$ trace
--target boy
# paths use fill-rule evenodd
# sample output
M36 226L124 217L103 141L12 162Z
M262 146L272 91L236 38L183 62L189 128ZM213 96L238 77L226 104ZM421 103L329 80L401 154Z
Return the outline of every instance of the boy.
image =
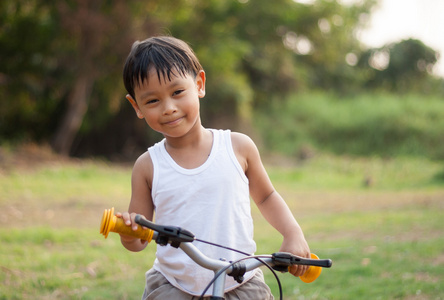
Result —
M310 251L301 229L282 197L276 192L262 164L258 150L253 141L245 135L225 130L206 129L202 126L199 111L200 99L205 96L205 73L191 48L184 42L172 37L154 37L134 44L125 64L123 76L126 89L130 93L126 97L140 119L144 119L151 128L163 134L164 139L139 157L134 165L132 177L132 194L128 212L119 214L128 226L138 227L134 220L136 214L141 214L149 220L153 219L154 213L158 224L179 226L193 232L198 238L254 254L256 247L253 238L253 226L250 208L250 196L268 222L282 234L283 242L279 251L289 252L304 257L310 257ZM199 296L214 274L198 266L181 251L169 246L158 246L154 266L146 275L146 285L143 299L192 299ZM264 281L262 272L257 269L245 274L243 283L239 284L230 277L226 280L225 299L274 299ZM239 254L196 242L195 246L208 256L218 259L223 257L229 261L241 258ZM146 242L121 234L121 241L124 247L131 251L140 251L146 247ZM307 266L293 266L290 271L296 277L306 272Z

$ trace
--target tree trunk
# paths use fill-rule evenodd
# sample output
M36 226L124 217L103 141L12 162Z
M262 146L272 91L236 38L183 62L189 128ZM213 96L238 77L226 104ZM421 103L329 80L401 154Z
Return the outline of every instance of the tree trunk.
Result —
M93 83L93 81L88 74L79 74L75 82L72 90L69 96L68 102L68 106L62 119L60 125L57 129L52 142L52 148L58 153L67 156L69 155L73 142L81 125L88 108L88 100L91 94Z

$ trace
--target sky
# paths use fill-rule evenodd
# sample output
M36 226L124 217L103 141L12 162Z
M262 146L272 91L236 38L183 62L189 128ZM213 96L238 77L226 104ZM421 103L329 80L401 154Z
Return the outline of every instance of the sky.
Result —
M415 38L422 41L424 44L441 53L441 57L435 65L434 74L444 77L444 0L379 0L379 4L371 14L370 24L367 30L363 31L358 38L361 42L370 47L380 47L388 43L395 42L410 38Z

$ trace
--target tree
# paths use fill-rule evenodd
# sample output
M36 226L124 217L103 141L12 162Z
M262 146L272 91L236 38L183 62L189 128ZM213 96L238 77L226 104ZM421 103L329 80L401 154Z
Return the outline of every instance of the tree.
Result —
M131 2L122 0L104 1L75 0L75 1L57 3L58 16L61 21L61 29L60 41L69 48L62 57L64 67L72 81L72 85L68 92L65 112L54 136L52 144L54 149L58 152L67 155L70 151L74 140L82 124L89 105L95 84L104 76L114 84L106 85L109 90L106 94L111 95L119 85L117 81L117 76L108 76L110 73L116 75L116 70L121 68L121 59L127 52L134 38L133 12L131 8Z
M354 66L353 58L358 58L362 50L356 34L358 30L366 26L369 13L376 2L375 0L357 1L350 4L342 4L338 1L321 0L310 6L301 5L302 12L294 21L294 29L284 34L284 39L289 43L289 47L297 53L295 66L306 69L306 75L310 89L319 89L343 92L348 92L358 89L362 83L359 71ZM300 49L305 45L308 50Z
M145 18L153 8L152 4L146 5L137 0L131 1L118 0L104 1L71 0L67 1L19 0L0 2L0 52L0 89L6 101L0 103L0 136L11 139L19 137L31 140L51 139L53 147L57 152L67 155L70 151L75 137L85 123L91 127L117 113L123 98L116 97L116 91L122 92L121 71L124 59L137 35L141 32L148 35L157 31L158 25L155 18ZM91 108L95 109L95 115L85 122L86 111Z
M359 86L367 69L353 67L353 57L359 57L359 44L354 33L356 29L363 25L362 16L368 12L376 0L364 0L352 5L344 5L335 0L318 0L309 5L293 0L207 0L152 0L148 1L100 0L95 1L79 0L17 0L0 3L0 91L13 102L0 104L0 136L11 138L23 135L31 139L52 140L52 144L58 152L67 154L81 148L87 153L97 145L109 145L102 138L114 139L115 151L121 151L123 144L131 144L126 135L138 136L137 143L148 135L142 129L147 126L128 126L137 121L129 112L131 108L126 105L121 77L123 63L133 41L157 34L170 34L189 42L199 57L208 75L207 95L202 106L202 117L208 126L233 127L248 123L255 107L266 109L270 101L276 101L305 88L314 88L346 91ZM137 127L137 132L129 131L129 127Z
M38 1L18 1L0 1L0 93L2 97L0 104L0 138L8 140L20 138L24 139L37 140L44 138L53 125L52 118L47 118L56 108L60 102L58 96L61 91L61 85L54 79L61 75L57 65L57 57L48 46L52 43L53 37L57 35L57 23L54 17L54 11L50 5L43 4Z
M343 5L335 1L318 0L312 5L298 3L292 0L278 0L230 1L210 0L208 1L190 1L191 9L186 10L170 27L172 34L189 41L195 49L209 75L208 88L212 103L209 114L213 111L223 115L249 115L248 110L252 106L261 106L304 88L314 88L337 89L349 87L352 80L357 80L352 66L346 63L346 54L353 53L359 54L360 45L355 36L356 29L364 24L360 15L367 13L374 4L375 0L368 0L352 5Z
M425 89L433 80L432 69L438 58L438 53L417 39L408 39L395 43L391 43L379 48L370 49L365 52L360 59L359 66L364 69L367 69L367 86L371 88L382 88L397 92L414 91L425 91Z

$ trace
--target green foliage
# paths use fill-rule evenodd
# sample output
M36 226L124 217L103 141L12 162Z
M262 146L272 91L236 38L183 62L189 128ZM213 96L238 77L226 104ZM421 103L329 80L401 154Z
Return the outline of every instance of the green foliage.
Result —
M444 91L442 80L432 77L428 72L436 61L436 52L419 41L409 40L380 49L372 49L363 53L355 34L356 30L364 26L375 0L356 1L352 4L344 4L339 1L318 0L309 5L290 0L269 0L151 1L88 1L72 0L68 1L19 0L0 2L0 92L5 100L0 103L0 137L4 140L25 140L51 142L56 151L82 156L101 155L112 157L117 153L126 158L145 150L147 146L160 138L138 122L124 98L125 94L121 80L122 66L132 43L136 40L159 34L170 34L189 42L197 54L207 74L207 94L202 105L202 118L207 127L229 127L235 130L256 118L253 113L256 107L268 111L270 102L279 102L297 92L319 89L346 94L361 92L366 88L424 93L439 95ZM369 66L368 59L377 51L390 51L390 64L386 70L379 71ZM319 129L311 128L323 140L330 137L322 137L324 123L319 123ZM366 123L355 126L356 130L369 130ZM376 153L385 142L383 137L376 145ZM346 133L352 137L361 133L355 131ZM362 59L355 67L352 59ZM332 150L342 152L342 148L334 146ZM319 146L324 142L318 140L312 142ZM360 144L356 153L364 153ZM292 132L290 136L303 134Z
M442 80L440 84L441 88L435 85L433 78L430 74L434 65L437 61L438 53L420 41L415 39L407 39L396 43L392 43L376 49L369 49L362 54L359 64L360 67L366 69L366 85L371 88L378 88L401 93L412 92L429 93L442 91ZM370 65L373 69L369 68Z
M384 157L407 156L423 156L440 159L444 158L444 148L442 142L444 135L444 102L438 97L425 97L413 94L402 96L398 96L386 94L371 94L361 95L355 98L341 98L323 93L308 93L290 97L286 103L273 103L270 109L265 112L258 112L257 125L263 136L267 148L276 151L296 156L304 147L311 147L321 151L331 151L338 154L363 155L376 155Z
M341 90L350 85L352 80L357 81L352 68L344 62L346 53L359 53L359 44L352 31L363 25L358 17L369 10L375 1L369 0L353 5L342 5L335 1L317 1L315 5L307 5L288 0L270 1L215 1L195 2L192 10L185 10L188 15L183 14L168 28L172 34L190 42L196 51L208 73L208 97L212 100L215 110L225 116L227 111L232 114L243 100L244 90L252 90L250 102L257 106L265 106L271 98L281 98L296 90L314 86ZM242 79L234 88L226 78L239 78L248 78L248 82ZM311 46L306 52L301 51L300 46L304 41ZM229 90L232 96L226 95Z
M347 5L342 5L337 1L317 1L313 6L302 9L301 14L295 21L298 25L295 30L296 36L306 37L311 45L311 49L307 55L301 55L295 56L297 69L302 67L307 70L307 86L310 88L323 89L344 92L349 92L361 89L363 83L362 79L361 71L346 63L346 55L359 56L362 50L359 42L356 38L355 32L366 25L365 21L372 7L375 5L376 1L368 0L353 4Z
M84 127L74 129L84 133L99 128L104 128L109 119L119 112L121 103L124 103L124 93L119 94L123 87L121 83L121 75L124 58L128 52L138 30L155 27L156 18L152 17L148 18L153 25L147 25L148 21L137 19L141 14L145 19L148 6L142 10L132 10L139 5L139 1L94 1L31 1L20 0L0 3L0 52L0 90L4 98L9 100L0 102L0 137L12 140L50 141L59 128L65 115L78 103L84 103L84 109L80 109L76 116ZM68 135L68 132L62 132L60 136ZM84 119L84 114L88 109L89 113ZM133 17L139 21L133 23ZM67 128L75 126L71 123Z
M57 59L49 46L58 31L54 8L39 1L3 1L0 5L0 93L3 99L0 103L0 137L10 139L27 137L36 140L43 138L54 124L48 116L52 114L61 100L59 85L50 79L54 76L58 76L57 69Z

